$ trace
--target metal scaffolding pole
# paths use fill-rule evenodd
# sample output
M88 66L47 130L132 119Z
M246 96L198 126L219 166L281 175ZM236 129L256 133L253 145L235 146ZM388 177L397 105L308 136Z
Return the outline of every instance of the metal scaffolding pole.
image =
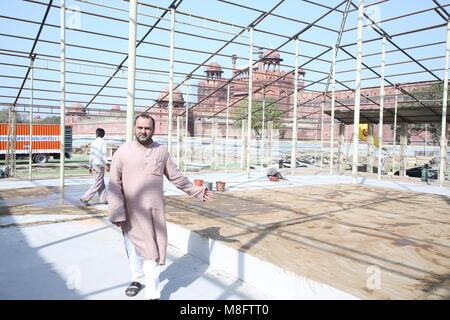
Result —
M408 127L408 123L403 122L401 123L400 140L400 146L401 144L400 153L400 173L399 173L402 177L406 176L407 153L408 137L407 139Z
M181 147L182 143L181 126L182 124L180 116L177 116L176 118L177 130L176 128L177 138L177 151L176 155L177 163L177 167L180 168L181 162Z
M251 144L252 122L252 117L253 83L253 27L249 27L249 63L248 80L249 78L248 87L248 113L247 134L246 157L246 168L247 176L250 177L250 172L251 150Z
M226 128L225 147L225 173L229 172L228 171L228 149L229 129L229 114L230 94L230 83L228 83L227 88L227 98L226 102L227 106L226 113Z
M324 116L325 98L325 93L323 96L323 99L321 103L320 112L320 120L321 118L320 127L320 167L323 168L323 157L324 139L323 129L324 123Z
M394 132L393 137L394 141L393 146L392 165L392 177L395 177L395 169L396 163L395 159L396 153L397 133L397 119L398 99L398 90L396 89L395 101L394 106Z
M266 94L264 87L263 92L262 111L262 120L261 139L262 152L261 169L261 173L263 169L263 163L267 163L266 164L268 167L267 158L267 154L265 146L265 136L267 132L267 129L265 125L265 120L266 122L265 115L265 114Z
M370 123L366 126L368 126L367 147L367 168L366 172L371 173L373 173L374 161L374 123Z
M268 139L268 165L271 163L272 157L273 136L273 121L268 121L267 125Z
M29 150L29 180L32 181L32 164L33 158L32 154L33 148L33 144L32 140L33 134L33 126L32 128L33 122L33 88L34 82L33 84L34 78L34 63L35 57L33 54L30 59L30 107L29 118L30 116L29 123L29 146L28 144Z
M243 119L241 123L242 123L241 128L241 161L240 166L242 170L244 170L246 166L245 161L246 163L246 153L245 155L246 149L246 140L247 142L246 136L246 132L247 120Z
M185 174L186 174L187 162L187 146L188 132L189 134L188 127L189 123L188 122L189 118L189 114L188 112L189 108L190 94L190 80L188 77L187 82L188 85L187 90L187 96L185 117L185 137L183 142L184 144L184 152L183 169Z
M386 41L386 37L383 37L382 41L381 64L381 73L380 96L380 104L379 123L379 127L378 138L379 142L378 151L378 180L381 180L381 176L383 164L382 158L383 156L382 152L383 140L383 133L384 115L385 89L384 85L385 79L385 75Z
M450 53L450 19L447 26L447 40L446 44L445 67L443 100L442 115L441 131L440 152L440 157L439 180L440 185L442 188L445 178L445 174L447 155L447 149L448 137L447 139L448 132L447 121L446 116L447 118L448 96L448 87L449 73L448 73Z
M345 136L345 123L340 123L339 126L339 144L338 149L339 149L338 153L339 155L338 168L338 172L340 172L343 170L344 166L343 167L344 154L344 150Z
M354 126L353 140L354 148L353 152L352 171L352 183L357 185L358 170L359 134L360 111L361 99L361 79L362 57L363 26L364 6L364 0L359 0L358 17L358 40L357 44L356 67L355 96Z
M60 188L64 188L64 179L65 149L65 87L65 29L65 0L61 0L60 19L60 87L61 91L60 94L60 185L59 183Z
M213 162L212 168L213 170L217 170L218 166L217 151L217 140L218 122L218 118L216 117L215 116L212 120L212 133L211 131L212 137L212 144L211 142L212 150L212 164Z
M134 121L135 96L136 72L136 43L137 21L137 0L130 0L129 9L129 28L128 51L128 71L127 75L128 79L127 96L127 102L126 125L126 141L129 142L133 141Z
M298 101L298 79L299 75L298 68L299 63L298 59L299 53L299 40L300 39L296 38L295 43L295 61L294 84L294 110L293 117L292 138L291 161L291 174L295 176L296 162L297 158L296 157L296 147L298 135L297 115Z
M334 174L333 173L334 159L334 139L335 107L335 100L336 78L336 60L337 50L336 46L333 46L332 70L332 89L331 110L331 127L330 148L330 175Z
M170 41L169 64L169 92L168 113L169 111L168 118L168 150L170 154L172 151L172 136L173 102L173 87L174 65L174 39L175 17L175 9L171 7L171 14L170 37Z

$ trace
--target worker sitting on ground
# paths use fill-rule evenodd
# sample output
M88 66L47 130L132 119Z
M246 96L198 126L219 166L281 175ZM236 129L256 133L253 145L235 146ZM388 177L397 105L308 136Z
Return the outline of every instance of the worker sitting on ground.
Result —
M283 164L282 160L279 160L278 163L274 163L270 166L268 167L267 172L267 177L276 177L282 179L284 179L280 171L281 168L283 168Z

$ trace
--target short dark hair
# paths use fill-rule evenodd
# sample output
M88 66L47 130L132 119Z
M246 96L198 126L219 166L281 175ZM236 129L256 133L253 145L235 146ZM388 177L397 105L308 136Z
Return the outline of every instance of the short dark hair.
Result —
M103 138L105 135L105 130L102 128L97 128L96 131L96 135L99 137Z
M135 118L134 123L135 126L136 124L136 122L138 118L150 119L152 120L153 128L155 128L155 119L147 113L143 113L139 115Z

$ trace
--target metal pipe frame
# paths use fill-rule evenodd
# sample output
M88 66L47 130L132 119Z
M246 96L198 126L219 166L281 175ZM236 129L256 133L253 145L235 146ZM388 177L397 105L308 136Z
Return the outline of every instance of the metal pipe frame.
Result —
M379 141L378 152L378 170L377 172L378 180L382 180L383 161L382 163L383 136L384 112L385 90L384 86L385 78L385 71L386 49L386 37L384 37L382 41L382 46L381 53L382 51L381 64L381 70L380 93L380 103L379 124L379 128L378 137Z
M448 90L449 86L448 83L449 77L449 73L450 47L450 18L447 25L447 39L445 59L445 66L444 81L443 92L442 115L441 129L440 148L440 154L439 177L439 183L442 188L444 183L445 177L445 172L447 161L447 154L448 132L447 116L448 98Z
M65 0L61 0L60 13L60 28L61 50L60 52L61 56L60 69L61 92L60 111L60 172L59 187L63 190L65 183L65 173L64 169L65 159L65 102L66 104L65 95L65 45L66 33L65 4Z
M433 69L427 68L420 62L424 61L438 59L443 57L429 57L422 59L416 59L410 54L405 51L411 48L407 48L403 49L393 42L393 38L417 33L442 27L444 25L435 25L424 28L413 30L411 30L397 34L391 35L387 34L384 30L379 27L376 22L375 22L365 15L364 16L371 22L361 27L372 27L382 38L380 39L384 38L396 49L388 52L401 52L405 54L410 60L402 61L389 64L390 65L395 65L407 63L414 63L423 70L416 72L411 72L399 74L400 73L386 76L386 78L390 78L397 76L409 75L423 73L428 74L438 81L443 81L438 77L436 76L435 72L443 70L441 69ZM383 20L382 22L401 20L402 18L414 16L427 12L434 11L438 14L445 20L446 16L448 20L448 12L444 9L450 5L441 5L438 1L434 0L433 1L437 6L428 9L422 10L416 12L408 13L404 15ZM399 87L400 92L404 95L410 96L414 100L422 104L423 107L427 107L428 102L415 98L413 93L409 93L404 87ZM273 10L264 13L259 17L264 17L271 16L284 19L293 21L298 19L293 19L288 17L284 17L276 14L272 12ZM328 7L322 4L319 4L309 0L304 0L304 2L310 3L326 8L328 8L336 12L345 13L345 11L339 10L339 6L334 8ZM252 26L256 32L261 32L265 33L269 35L279 36L288 39L287 43L292 40L292 37L288 37L284 35L278 35L272 32L257 29ZM200 67L204 66L206 62L202 64L190 63L198 66L194 71L187 74L191 78L195 77L202 78L202 75L195 75L194 72L198 70ZM324 85L328 86L328 80L326 84L322 82L323 80L319 81L310 81L311 84L316 85ZM443 42L437 42L435 43L429 44L412 47L412 48L425 47L433 45L439 45ZM227 56L220 53L220 49L219 52L213 52L211 57L207 59L208 62L212 57L217 56ZM308 25L305 29L309 29L313 27L323 28L315 23L313 23ZM360 68L363 70L368 70L372 71L379 66L369 67L364 64L364 69ZM362 81L371 79L375 79L382 76L373 71L376 77L374 78L369 78L359 79ZM345 88L346 87L345 83L350 81L351 80L346 80L342 81L335 81L341 85ZM117 96L111 95L98 95L98 97L117 98ZM220 40L226 43L226 45L232 44L240 44L233 41ZM363 44L374 41L381 38L377 38L375 39L363 40L362 43ZM330 74L319 70L311 70L311 72L315 72L318 74ZM217 115L226 110L228 116L229 109L230 106L226 106L228 107L215 114ZM338 47L338 49L342 49L350 46L355 44L347 44ZM325 90L323 97L329 97L328 90ZM337 102L343 107L348 107L351 105ZM23 1L42 4L45 4L40 2L28 0ZM227 23L222 21L211 19L215 23ZM22 84L22 88L18 94L16 102L18 102L19 98L23 88ZM356 58L351 56L349 59L341 60L336 62L351 60ZM384 81L396 87L398 87L387 79ZM162 83L162 82L153 80L146 82L153 83ZM40 91L45 92L44 89L34 89L33 91L39 92ZM367 99L375 105L381 106L373 101L373 99ZM47 3L48 8L53 7L59 7L53 5ZM28 79L28 75L23 78L23 84ZM94 13L90 13L82 12L87 14L91 14L95 16L101 16ZM317 61L325 62L326 60L319 58L318 57ZM42 21L41 27L49 25ZM340 71L339 74L343 74L350 71L344 70L346 71ZM186 81L181 81L177 87L184 84ZM257 91L253 90L249 91L249 95L250 95ZM166 10L163 12L167 13L168 9L163 7L161 10ZM145 90L143 91L150 92L154 92L157 90ZM344 32L349 32L355 29L347 29L349 30L344 30ZM150 100L150 101L155 99L150 99L142 98L143 101ZM142 57L152 59L159 59L154 57ZM358 8L352 1L352 7ZM227 83L229 85L233 79L229 79ZM162 15L161 21L167 20ZM103 50L98 48L92 48L92 50ZM190 64L186 61L180 61L180 63L185 63ZM102 102L94 102L97 104L102 105ZM92 63L100 64L102 63L97 61ZM314 43L318 46L322 46L322 44ZM384 94L380 93L380 97L384 97ZM186 16L190 16L191 14L185 13ZM210 54L203 51L202 54ZM448 73L448 67L444 70ZM103 86L101 90L106 87L107 84ZM247 115L251 118L251 112ZM40 40L39 41L45 42L48 40ZM387 1L381 1L377 3L382 3ZM294 22L302 23L299 20ZM216 32L223 32L217 29ZM187 24L191 26L194 26L194 24ZM284 45L284 44L277 48L279 49ZM90 106L88 105L90 104L86 105L86 109ZM237 37L243 36L242 33ZM70 44L65 43L66 47ZM225 3L230 1L221 1ZM197 16L196 18L205 18ZM162 30L166 30L168 29L160 28ZM81 83L78 85L87 85ZM156 6L148 5L151 7L155 7ZM234 24L228 24L230 25L237 26ZM370 55L365 55L361 57L369 56ZM36 82L41 80L35 79ZM325 29L330 29L326 27L323 27ZM166 59L162 59L158 58L161 60L168 60ZM295 94L297 94L297 90L295 90ZM92 108L92 112L96 109ZM49 79L50 83L53 80ZM114 19L119 21L121 19ZM368 6L374 5L373 3ZM151 16L143 14L145 16ZM224 30L223 33L227 33ZM36 67L37 70L40 67ZM71 71L67 71L68 74ZM216 92L213 92L210 96ZM42 100L41 98L36 100ZM448 101L445 99L445 103ZM197 103L198 106L201 103ZM83 2L88 2L86 1L80 1ZM35 40L35 45L37 42ZM116 52L122 54L124 53ZM124 70L126 68L121 68ZM289 109L286 113L290 111ZM277 50L276 48L273 51ZM325 47L329 47L325 45ZM186 74L182 74L182 76ZM279 81L280 79L276 79ZM264 89L267 87L266 85ZM196 105L192 106L195 107Z
M361 76L362 58L363 36L363 27L364 5L364 0L359 0L358 23L358 34L357 36L358 42L356 58L356 68L355 93L355 110L354 115L353 150L352 173L352 183L357 185L358 171L359 142L359 131L360 113L361 91Z

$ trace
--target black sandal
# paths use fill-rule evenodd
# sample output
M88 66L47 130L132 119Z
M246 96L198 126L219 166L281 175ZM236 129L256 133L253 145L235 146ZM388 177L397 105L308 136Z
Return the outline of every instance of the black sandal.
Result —
M132 282L128 287L125 292L127 296L132 297L136 296L141 290L143 286L141 283L137 282Z

